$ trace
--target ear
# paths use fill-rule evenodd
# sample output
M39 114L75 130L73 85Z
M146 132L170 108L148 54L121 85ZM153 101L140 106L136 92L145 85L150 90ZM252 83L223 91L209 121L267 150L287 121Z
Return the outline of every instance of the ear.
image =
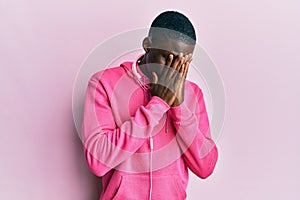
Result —
M147 54L149 52L149 48L151 47L152 42L150 38L151 37L145 37L142 44L143 48Z

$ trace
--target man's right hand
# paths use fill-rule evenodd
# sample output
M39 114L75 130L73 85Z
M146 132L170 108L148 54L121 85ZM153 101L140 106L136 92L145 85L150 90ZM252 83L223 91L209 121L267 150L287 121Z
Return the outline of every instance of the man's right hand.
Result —
M180 96L182 92L182 87L184 87L184 83L187 73L189 65L189 63L191 60L191 54L185 56L181 53L174 59L174 54L170 54L165 65L161 74L158 78L158 75L154 72L152 72L153 76L153 82L150 89L152 97L153 96L157 96L164 100L169 106L174 106L174 102L178 102L178 99L182 98Z

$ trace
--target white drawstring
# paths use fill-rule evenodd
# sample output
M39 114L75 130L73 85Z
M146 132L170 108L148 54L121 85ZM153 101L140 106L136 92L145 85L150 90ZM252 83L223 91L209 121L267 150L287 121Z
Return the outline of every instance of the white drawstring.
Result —
M152 200L152 196L153 184L152 176L153 158L153 151L154 147L153 140L151 133L150 134L150 162L149 166L150 174L150 179L149 196L149 200ZM145 77L143 77L137 72L136 63L137 62L133 61L132 66L132 71L134 76L133 76L136 81L137 81L144 91L145 93L150 88L149 85L145 85Z
M152 198L152 190L153 186L152 177L152 166L153 156L152 158L153 154L153 147L154 149L153 143L153 139L151 135L150 140L150 168L149 166L150 170L150 191L149 200L153 199Z

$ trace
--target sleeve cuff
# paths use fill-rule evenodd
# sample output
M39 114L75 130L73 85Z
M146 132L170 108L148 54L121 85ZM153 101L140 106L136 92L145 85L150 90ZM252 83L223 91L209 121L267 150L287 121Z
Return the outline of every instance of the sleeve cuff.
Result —
M167 104L164 100L157 96L152 96L150 102L147 104L159 104L161 105L164 112L168 111L171 107Z
M183 104L182 102L179 106L171 107L170 110L170 114L174 121L183 121L187 120L191 118L193 114L189 109L185 103L184 101Z

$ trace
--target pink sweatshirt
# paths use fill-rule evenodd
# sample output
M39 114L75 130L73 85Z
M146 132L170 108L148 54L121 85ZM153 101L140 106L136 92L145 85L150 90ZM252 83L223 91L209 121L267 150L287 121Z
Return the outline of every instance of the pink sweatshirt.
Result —
M186 80L184 102L179 106L171 107L160 98L156 96L151 96L148 86L147 78L143 75L136 62L125 62L120 66L108 69L94 73L89 80L85 98L82 134L85 155L88 165L94 174L102 177L102 192L99 200L145 200L149 199L158 200L182 200L186 198L186 191L188 180L188 168L199 177L204 179L211 175L215 167L218 157L217 147L211 137L209 126L209 122L202 91L196 84Z

